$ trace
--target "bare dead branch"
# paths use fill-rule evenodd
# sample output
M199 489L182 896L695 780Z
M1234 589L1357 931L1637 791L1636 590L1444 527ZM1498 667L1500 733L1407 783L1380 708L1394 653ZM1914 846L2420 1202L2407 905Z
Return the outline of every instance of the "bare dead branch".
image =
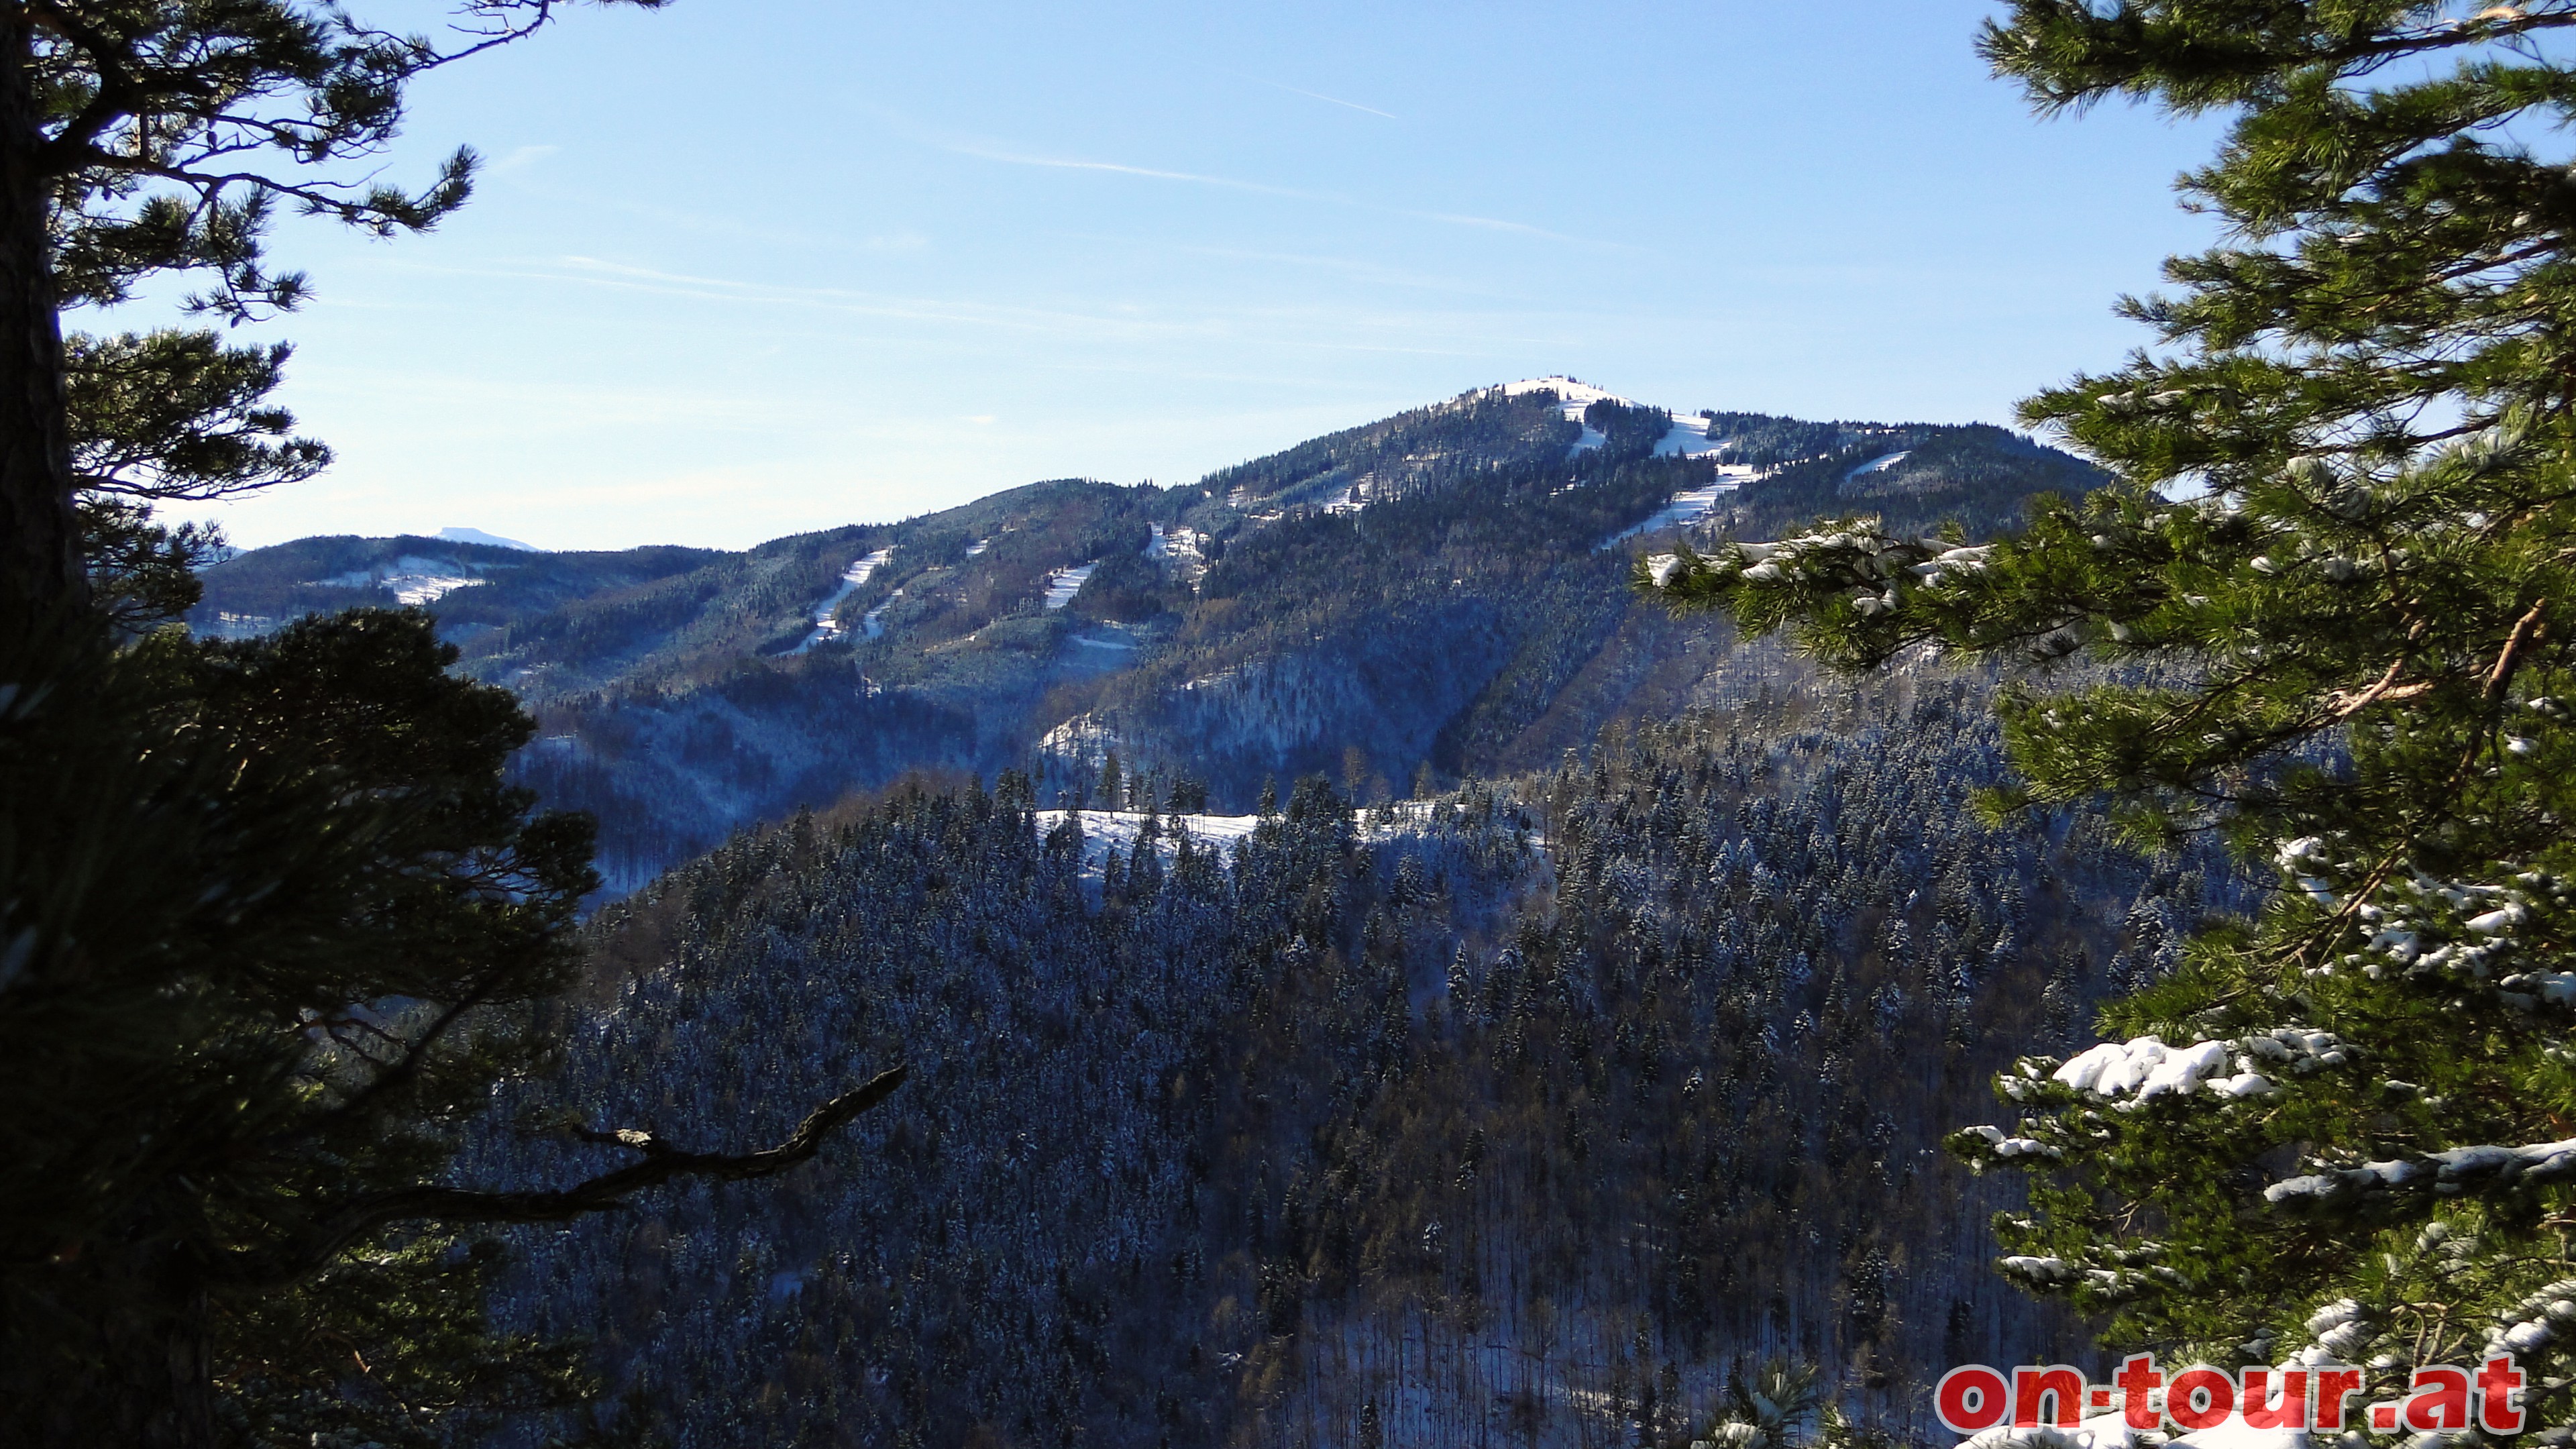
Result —
M490 1223L560 1222L625 1207L635 1193L685 1177L739 1182L775 1176L812 1158L834 1133L890 1096L905 1081L909 1067L899 1065L817 1108L776 1147L739 1155L692 1153L674 1149L647 1134L609 1134L619 1145L643 1154L643 1160L558 1191L490 1192L423 1184L364 1195L322 1215L299 1240L239 1257L214 1268L209 1277L234 1286L276 1285L316 1273L356 1241L377 1228L399 1222Z

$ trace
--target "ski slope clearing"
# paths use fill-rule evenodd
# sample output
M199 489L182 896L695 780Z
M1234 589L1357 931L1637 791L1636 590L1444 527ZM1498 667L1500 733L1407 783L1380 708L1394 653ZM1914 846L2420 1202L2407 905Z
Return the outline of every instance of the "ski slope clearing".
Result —
M1072 815L1083 833L1081 868L1086 877L1096 881L1112 846L1130 856L1137 848L1147 818L1156 820L1155 850L1168 865L1176 855L1178 836L1184 833L1197 845L1218 847L1221 858L1231 864L1235 845L1252 835L1265 817L1258 815L1166 814L1126 811L1048 809L1033 811L1035 833L1042 840ZM1398 800L1383 807L1387 818L1380 819L1375 808L1355 817L1356 836L1363 841L1385 841L1432 831L1437 800ZM1534 830L1525 835L1532 848L1545 848L1545 837Z
M1501 390L1507 397L1552 390L1560 399L1562 416L1584 427L1581 437L1569 447L1569 457L1604 446L1607 436L1584 421L1584 413L1593 403L1606 401L1625 406L1638 406L1633 399L1561 375L1523 380L1503 385ZM1664 409L1674 418L1669 432L1654 446L1653 455L1695 457L1715 453L1725 447L1725 441L1708 439L1706 421L1700 414Z
M859 558L842 574L839 587L817 606L814 616L815 630L789 653L801 654L824 642L840 636L843 632L835 621L835 613L840 605L891 559L892 548L883 548ZM879 610L870 612L870 619L883 610L881 605ZM878 631L870 631L871 638Z
M1579 418L1580 412L1595 402L1608 401L1625 406L1635 405L1630 399L1564 375L1553 375L1504 384L1501 389L1505 396L1519 396L1538 391L1553 391L1571 412L1569 416Z
M1670 430L1654 447L1654 456L1663 457L1679 456L1695 457L1718 453L1727 444L1722 440L1712 440L1706 434L1706 419L1695 416L1685 418L1677 414Z
M1058 610L1067 606L1099 566L1094 562L1060 569L1051 574L1043 598L1044 607L1049 610Z
M1607 442L1605 434L1584 422L1584 413L1595 402L1608 401L1625 406L1633 406L1629 399L1568 377L1559 375L1504 384L1502 390L1506 396L1517 396L1540 391L1552 391L1560 398L1562 416L1582 427L1581 437L1568 448L1569 457L1600 448Z
M1879 472L1898 465L1910 456L1910 450L1893 453L1864 463L1854 468L1846 477L1846 483L1872 473Z
M1082 867L1085 874L1097 876L1111 847L1133 854L1147 816L1144 812L1040 810L1034 812L1036 833L1042 839L1061 825L1069 814L1077 816L1083 833ZM1214 815L1188 814L1157 816L1156 849L1168 864L1177 851L1177 834L1186 833L1193 841L1225 848L1249 836L1263 817L1256 815Z
M1758 470L1742 465L1718 465L1719 478L1706 486L1673 494L1667 507L1643 521L1612 536L1596 546L1596 551L1604 551L1631 538L1695 523L1713 510L1721 498L1736 491L1746 481L1758 475Z
M886 631L881 619L893 603L904 596L904 590L899 586L890 593L886 600L867 612L862 619L862 632L864 637L871 639L882 637Z
M390 575L382 580L383 586L392 591L401 604L408 606L425 605L455 590L482 585L489 581L481 578L415 573Z
M405 555L375 570L360 569L314 581L320 585L349 588L383 587L405 606L422 606L459 589L481 585L489 581L471 573L457 573L458 568L471 567L454 560Z

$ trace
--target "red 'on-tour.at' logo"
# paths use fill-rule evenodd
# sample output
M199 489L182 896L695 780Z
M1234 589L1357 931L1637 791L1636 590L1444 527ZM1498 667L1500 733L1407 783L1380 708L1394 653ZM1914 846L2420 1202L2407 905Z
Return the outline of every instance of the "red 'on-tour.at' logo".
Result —
M2000 1426L2073 1428L2083 1419L2119 1410L2131 1429L2190 1431L2212 1428L2239 1416L2247 1427L2268 1430L2341 1430L2348 1427L2426 1432L2478 1428L2496 1436L2521 1433L2526 1416L2518 1398L2525 1381L2510 1355L2496 1355L2474 1369L2441 1364L2414 1368L2402 1396L2363 1404L2354 1420L2352 1400L2370 1395L2364 1370L2336 1364L2229 1371L2198 1364L2166 1377L2149 1354L2128 1357L2110 1385L2091 1384L2080 1370L2064 1365L2020 1366L2008 1372L1978 1364L1952 1369L1939 1382L1935 1407L1940 1422L1954 1433L1973 1434Z

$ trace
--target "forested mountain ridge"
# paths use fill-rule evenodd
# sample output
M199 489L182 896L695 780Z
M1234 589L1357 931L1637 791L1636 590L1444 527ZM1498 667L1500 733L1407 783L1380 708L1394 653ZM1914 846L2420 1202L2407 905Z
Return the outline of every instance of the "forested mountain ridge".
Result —
M1205 782L1220 807L1246 809L1265 779L1324 771L1362 795L1545 763L1613 718L1661 715L1686 704L1713 656L1707 630L1637 606L1624 584L1629 550L1676 531L1760 530L1822 511L1869 510L1924 530L1950 518L1982 531L2008 523L2034 491L2081 491L2099 480L2080 462L1996 428L1811 422L1741 413L1674 416L1561 377L1474 391L1167 488L1059 479L910 520L789 536L737 554L675 548L552 555L433 539L311 539L247 553L206 571L198 629L258 633L303 610L412 602L433 609L468 673L519 691L544 725L517 768L553 804L589 809L603 821L602 869L622 888L712 845L735 827L881 785L909 770L1034 768L1041 796L1084 791L1110 757Z
M1836 702L1757 648L1716 669L1716 707L1673 722L1616 729L1546 773L1363 810L1309 779L1276 812L1211 831L1152 809L1042 817L1026 776L888 798L740 837L600 915L590 999L566 1010L567 1070L503 1100L474 1169L543 1179L594 1153L526 1125L573 1117L658 1130L712 1120L779 1128L807 1090L910 1060L904 1099L781 1191L711 1188L523 1242L529 1264L495 1307L519 1328L592 1336L621 1431L692 1446L784 1443L1181 1446L1679 1445L1704 1430L1728 1373L1780 1353L1821 1363L1849 1408L1905 1439L1929 1437L1928 1387L1945 1365L2077 1341L2081 1328L1993 1285L1988 1215L2017 1201L1934 1151L1941 1134L1987 1110L1988 1078L2020 1053L2076 1041L2102 995L2161 973L2205 906L2244 903L2213 855L2138 859L2073 812L2002 831L1976 824L1965 800L2001 770L1984 678L1925 667Z

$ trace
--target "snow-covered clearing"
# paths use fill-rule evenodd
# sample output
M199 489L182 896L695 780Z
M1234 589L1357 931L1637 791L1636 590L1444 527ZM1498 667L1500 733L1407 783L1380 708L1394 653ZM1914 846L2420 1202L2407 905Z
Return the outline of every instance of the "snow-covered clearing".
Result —
M993 539L987 538L971 543L965 553L965 557L971 559L979 556L988 550L993 543Z
M1755 475L1753 469L1720 466L1720 478L1708 485L1674 494L1664 509L1637 524L1611 536L1596 547L1596 551L1605 551L1630 538L1690 524L1706 516L1722 497L1737 490L1745 479Z
M388 575L382 582L405 606L424 605L454 590L486 584L490 581L481 578L423 574Z
M1629 398L1559 375L1504 384L1501 390L1508 397L1540 391L1555 391L1561 402L1562 416L1583 426L1582 434L1569 450L1569 457L1604 446L1607 436L1583 421L1584 412L1595 402L1608 401L1625 406L1638 406ZM1707 435L1707 424L1704 416L1667 409L1673 420L1669 431L1653 448L1654 456L1702 456L1722 450L1725 440L1712 441Z
M1044 595L1044 607L1049 610L1061 609L1067 606L1098 567L1097 561L1057 570L1050 576Z
M1882 471L1900 464L1910 456L1911 449L1892 453L1859 465L1846 475L1846 483L1871 473Z
M462 565L453 560L405 555L378 569L354 570L315 582L327 586L354 588L381 587L390 590L404 606L424 605L458 589L481 585L489 581L471 573L455 573Z
M1581 410L1593 403L1606 400L1623 405L1633 405L1630 399L1564 375L1552 375L1504 384L1500 390L1507 396L1518 396L1539 391L1554 391L1564 405L1574 411L1569 415L1579 417Z
M837 589L818 605L813 617L815 625L813 632L789 652L801 654L824 642L839 636L842 632L835 621L835 613L840 605L891 559L893 549L881 548L854 561L842 575ZM883 606L869 614L871 620ZM868 630L870 638L880 631Z
M1653 450L1655 456L1702 456L1720 451L1726 444L1725 440L1711 440L1706 433L1706 420L1697 416L1686 417L1676 414L1672 426L1665 437L1658 442Z
M1189 814L1158 816L1157 851L1168 863L1177 851L1176 832L1186 832L1193 841L1226 847L1249 836L1262 818L1257 815L1213 815ZM1105 862L1108 850L1113 846L1128 854L1136 849L1145 812L1084 810L1077 812L1083 834L1082 869L1096 872ZM1035 811L1036 830L1041 839L1061 825L1069 812L1061 810Z
M1185 526L1166 527L1156 523L1145 552L1147 557L1163 564L1170 569L1175 579L1195 591L1209 567L1205 549L1207 535L1196 529Z
M1568 448L1569 457L1600 448L1606 443L1606 434L1584 422L1584 413L1594 402L1609 401L1625 406L1633 405L1629 399L1564 376L1552 376L1504 384L1502 391L1507 396L1516 396L1539 391L1554 391L1560 400L1562 417L1582 426L1581 436Z
M1068 814L1078 815L1084 836L1082 870L1096 876L1112 846L1129 855L1136 849L1146 812L1050 809L1034 811L1036 833L1042 839L1063 823ZM1158 814L1157 851L1168 865L1177 852L1177 834L1184 831L1195 843L1217 846L1230 862L1235 845L1252 835L1263 819L1261 815ZM1439 801L1402 799L1384 807L1392 819L1378 820L1374 810L1360 812L1355 821L1355 834L1362 841L1383 841L1430 831ZM1534 831L1526 836L1533 847L1544 847L1544 838Z

